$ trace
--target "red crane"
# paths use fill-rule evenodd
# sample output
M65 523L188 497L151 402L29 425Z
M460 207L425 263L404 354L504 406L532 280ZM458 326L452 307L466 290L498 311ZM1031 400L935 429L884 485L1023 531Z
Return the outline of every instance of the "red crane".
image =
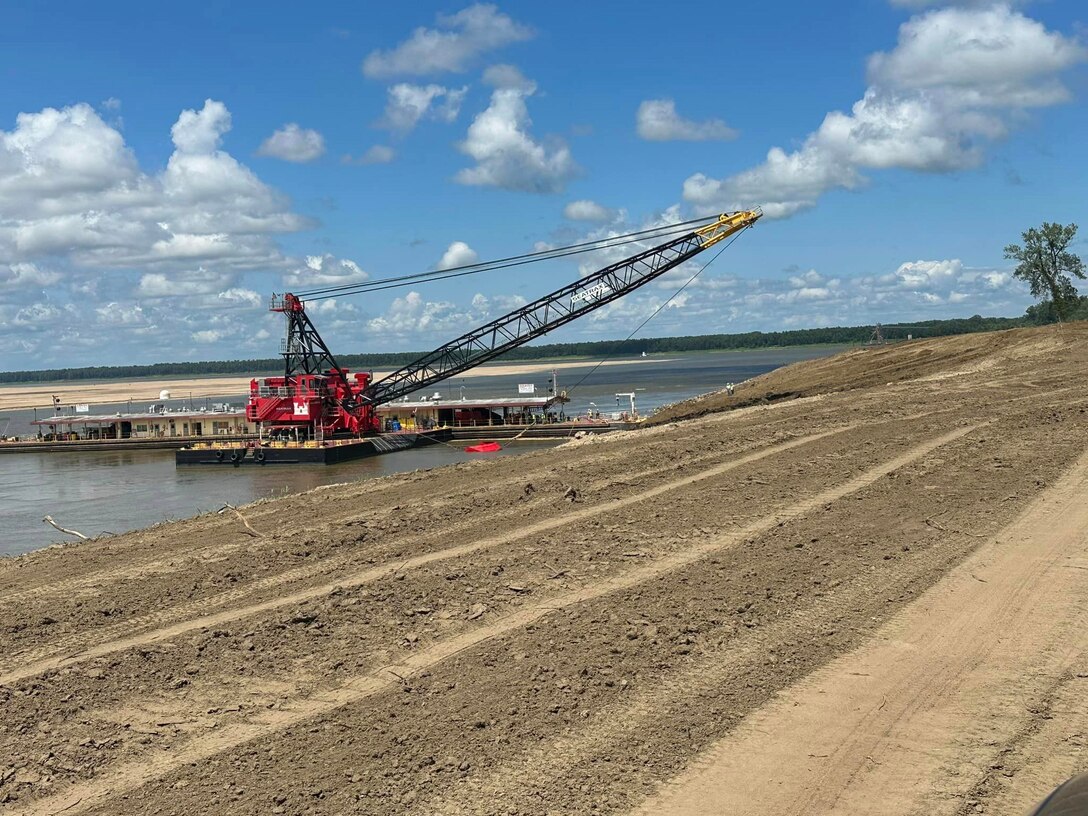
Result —
M269 309L286 315L286 333L280 350L284 360L284 375L251 380L246 419L274 432L286 431L306 439L364 435L379 430L374 408L429 386L477 366L619 298L644 285L726 238L752 226L763 214L757 209L719 215L718 220L588 275L510 313L470 331L373 383L370 373L353 373L339 365L307 315L304 301L294 294L274 295Z

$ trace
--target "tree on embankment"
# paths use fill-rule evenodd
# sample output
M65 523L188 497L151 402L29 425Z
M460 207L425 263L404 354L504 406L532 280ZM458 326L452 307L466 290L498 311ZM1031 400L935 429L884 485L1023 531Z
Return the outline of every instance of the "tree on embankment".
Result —
M1012 274L1028 284L1032 295L1042 302L1028 310L1028 315L1036 322L1060 321L1071 316L1080 317L1086 305L1078 293L1071 277L1086 279L1085 266L1082 259L1067 250L1077 231L1077 224L1064 225L1044 222L1040 229L1031 228L1022 233L1023 246L1012 244L1005 247L1004 257L1020 262Z

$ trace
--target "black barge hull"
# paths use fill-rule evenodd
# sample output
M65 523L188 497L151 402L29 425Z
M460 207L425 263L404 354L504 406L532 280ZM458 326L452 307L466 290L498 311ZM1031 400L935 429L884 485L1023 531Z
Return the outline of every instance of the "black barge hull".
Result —
M436 429L425 434L404 432L384 434L358 439L328 441L321 445L218 446L181 448L175 451L176 465L212 465L233 467L250 466L310 464L335 464L447 441L453 436L448 429Z

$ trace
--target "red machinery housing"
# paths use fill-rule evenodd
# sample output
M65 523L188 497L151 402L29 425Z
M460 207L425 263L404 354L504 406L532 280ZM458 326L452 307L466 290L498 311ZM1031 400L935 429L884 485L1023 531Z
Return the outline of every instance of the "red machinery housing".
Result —
M378 431L378 423L372 405L359 402L359 396L370 384L372 377L370 373L359 372L350 377L347 369L333 368L322 374L303 374L293 377L279 376L253 379L250 383L250 393L246 411L248 420L271 428L273 432L298 430L303 439L311 436L362 435ZM354 409L348 410L345 406L354 404Z
M371 385L372 374L362 372L353 374L338 364L306 314L304 304L298 297L289 293L281 297L273 296L270 309L285 314L287 324L281 352L285 359L285 375L251 379L249 399L246 408L247 419L274 435L290 435L299 439L306 439L348 435L357 436L379 431L378 422L371 402L361 398L362 393Z

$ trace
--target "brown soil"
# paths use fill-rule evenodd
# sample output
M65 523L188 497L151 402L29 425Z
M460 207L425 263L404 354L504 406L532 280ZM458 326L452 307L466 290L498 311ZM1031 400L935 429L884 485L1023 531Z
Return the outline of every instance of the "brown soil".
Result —
M235 517L212 515L0 561L0 812L18 814L333 814L804 813L1015 812L1083 765L1083 691L1086 601L1088 440L1088 325L906 343L800 364L748 383L731 398L716 394L671 410L694 418L509 458L332 487L241 508L257 538Z

